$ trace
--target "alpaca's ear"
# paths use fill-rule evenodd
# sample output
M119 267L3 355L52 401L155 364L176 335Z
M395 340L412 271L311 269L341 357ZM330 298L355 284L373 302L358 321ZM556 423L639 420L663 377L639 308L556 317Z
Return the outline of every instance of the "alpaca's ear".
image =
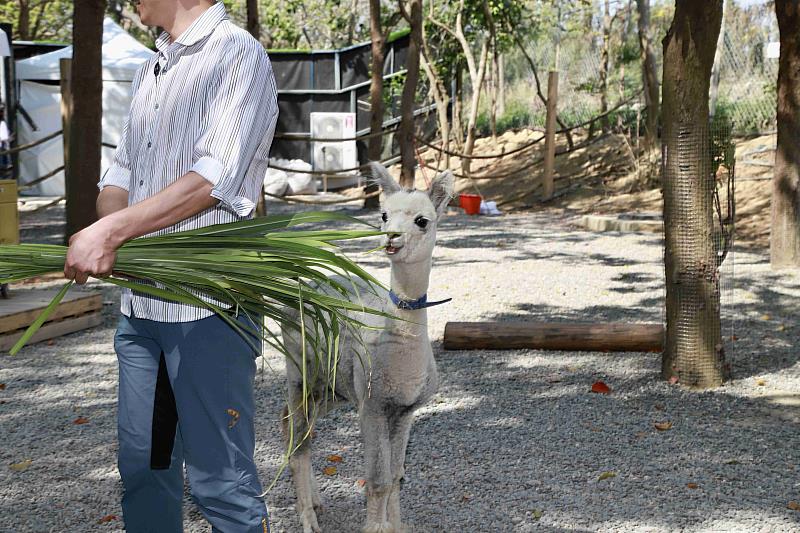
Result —
M369 163L369 170L370 174L369 181L378 185L382 188L383 192L387 196L402 190L400 186L389 173L387 169L380 163L374 161Z
M454 195L454 185L455 179L453 173L448 170L436 176L431 183L428 193L436 211L437 217L441 217L450 201Z

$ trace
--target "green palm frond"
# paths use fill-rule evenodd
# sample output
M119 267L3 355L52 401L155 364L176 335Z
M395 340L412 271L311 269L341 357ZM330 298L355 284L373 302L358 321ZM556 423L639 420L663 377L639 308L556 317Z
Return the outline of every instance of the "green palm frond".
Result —
M235 319L236 314L244 313L260 324L263 316L273 320L282 327L301 332L313 351L316 366L328 368L338 359L339 332L348 327L369 327L354 318L352 312L362 312L386 316L383 311L369 308L351 300L351 288L333 279L331 275L338 275L350 280L363 280L376 287L381 285L376 279L341 253L335 242L381 235L380 231L364 222L344 214L331 212L307 212L298 214L265 217L164 235L134 239L118 249L113 275L104 281L157 298L203 307L216 313L252 344L250 333L285 355L289 355L279 334L266 328L261 331L250 331ZM0 283L19 281L63 270L67 248L63 246L36 244L0 245ZM300 224L354 222L371 227L362 230L316 229L297 228ZM47 318L43 316L32 325L11 353L16 354ZM311 330L303 326L301 315L311 320L318 326ZM68 290L69 284L59 294L60 298ZM56 308L56 299L48 309ZM335 380L335 370L329 378Z

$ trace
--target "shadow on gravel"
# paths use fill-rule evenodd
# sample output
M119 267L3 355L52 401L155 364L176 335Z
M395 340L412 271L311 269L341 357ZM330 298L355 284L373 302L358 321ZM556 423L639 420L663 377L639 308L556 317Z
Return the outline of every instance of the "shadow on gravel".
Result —
M474 496L469 503L481 509L482 516L498 526L479 531L556 531L570 524L569 530L605 531L612 530L692 531L704 524L709 530L748 531L751 524L769 528L768 516L786 523L798 523L797 513L786 508L788 502L797 498L794 482L800 461L798 448L784 446L800 428L799 407L776 409L770 398L744 399L725 391L691 392L658 380L658 354L568 354L532 351L496 352L437 352L441 374L447 378L439 394L466 404L464 409L424 412L419 418L412 440L435 438L447 448L432 461L450 462L449 471L457 477L459 490ZM591 394L590 387L598 379L612 387L611 395ZM412 476L426 467L420 452L412 455ZM714 520L739 519L734 529L710 527ZM653 424L667 421L673 424L668 431L658 431ZM458 505L448 505L440 511L459 516ZM539 522L531 519L533 509L543 513ZM436 491L435 479L431 479L430 491Z

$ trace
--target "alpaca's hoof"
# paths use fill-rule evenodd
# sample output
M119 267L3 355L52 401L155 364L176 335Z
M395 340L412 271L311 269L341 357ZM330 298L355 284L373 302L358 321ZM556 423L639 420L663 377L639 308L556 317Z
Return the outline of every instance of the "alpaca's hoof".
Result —
M313 509L308 509L300 512L300 520L303 527L303 533L321 533L321 529L318 523L316 514Z
M321 498L319 493L315 493L313 494L312 495L312 504L313 508L316 513L320 513L322 512L324 508L321 502Z
M362 533L395 533L395 529L390 522L383 522L379 523L374 523L368 524L362 529Z

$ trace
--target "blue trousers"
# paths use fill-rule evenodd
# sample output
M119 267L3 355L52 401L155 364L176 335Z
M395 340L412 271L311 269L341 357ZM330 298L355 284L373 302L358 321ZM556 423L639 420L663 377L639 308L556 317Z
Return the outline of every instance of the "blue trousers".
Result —
M268 516L254 462L254 382L257 354L234 329L217 316L187 323L164 323L122 315L114 341L119 363L118 438L119 446L118 464L123 483L122 506L126 531L133 533L182 533L183 472L185 463L192 497L216 533L268 533ZM246 318L239 317L241 323L254 327Z

